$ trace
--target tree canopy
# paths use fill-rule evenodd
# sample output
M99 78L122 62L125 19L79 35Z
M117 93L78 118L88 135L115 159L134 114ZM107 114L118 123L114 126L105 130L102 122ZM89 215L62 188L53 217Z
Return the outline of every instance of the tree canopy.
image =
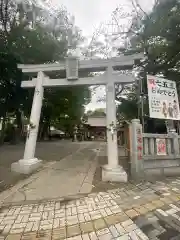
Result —
M165 1L156 1L156 2L150 13L146 13L140 8L136 8L137 15L133 23L130 28L127 32L127 35L129 38L134 52L145 52L145 59L141 63L141 68L140 73L138 77L139 81L134 85L133 91L127 92L124 99L119 107L119 111L124 117L131 118L139 117L138 111L138 107L141 100L143 97L144 107L144 118L148 117L148 102L146 80L146 75L149 74L155 75L157 74L166 78L176 81L177 86L178 94L180 93L180 70L179 66L180 62L180 49L179 45L180 39L180 2L177 0ZM140 86L142 82L142 87Z
M21 81L27 78L17 68L17 63L30 64L40 64L56 62L63 59L66 56L68 48L68 36L71 35L71 44L74 48L84 39L79 28L73 24L73 19L65 9L61 8L51 11L47 6L45 7L26 2L21 2L13 0L0 0L0 67L0 118L2 121L1 141L4 137L5 123L10 118L14 118L20 133L22 130L22 116L29 118L32 102L33 90L21 89ZM91 95L88 87L80 87L53 89L45 89L45 93L40 125L40 133L46 133L51 123L59 127L70 131L77 122L79 122L84 112L84 105L90 101Z

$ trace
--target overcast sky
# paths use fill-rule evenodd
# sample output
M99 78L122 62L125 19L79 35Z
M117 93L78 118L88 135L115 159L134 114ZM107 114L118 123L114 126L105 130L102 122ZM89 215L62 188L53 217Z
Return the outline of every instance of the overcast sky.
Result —
M112 11L120 4L123 5L123 1L125 5L126 4L131 1L129 0L52 0L54 3L61 4L67 7L68 12L69 12L75 16L75 21L76 25L80 27L83 31L83 34L87 36L91 35L96 27L99 26L100 22L103 22L109 19L110 19ZM144 10L150 9L154 0L139 0L139 2Z
M100 25L101 22L105 22L111 19L111 15L112 11L114 11L119 4L123 5L123 1L125 5L126 4L131 1L129 0L52 0L54 4L63 5L67 8L67 11L75 17L75 23L82 31L83 36L90 37L91 37L96 28ZM88 109L91 109L105 107L105 103L96 103L97 99L97 96L93 96L92 102L88 105ZM155 0L139 0L139 2L144 10L147 11L151 8L154 1ZM100 95L104 94L104 90L99 90L96 95Z

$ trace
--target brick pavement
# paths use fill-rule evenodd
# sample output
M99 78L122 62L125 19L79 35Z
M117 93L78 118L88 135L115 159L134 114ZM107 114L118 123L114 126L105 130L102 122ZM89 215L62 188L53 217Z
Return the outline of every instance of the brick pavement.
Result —
M114 189L106 192L93 193L83 198L63 203L55 201L27 204L26 205L2 206L0 210L0 240L19 240L31 240L35 239L58 240L64 239L73 240L107 240L111 239L126 240L144 240L148 239L159 240L171 240L180 239L180 178L168 179L162 182L158 181L154 183L148 182L141 184L133 184L129 183L123 188Z

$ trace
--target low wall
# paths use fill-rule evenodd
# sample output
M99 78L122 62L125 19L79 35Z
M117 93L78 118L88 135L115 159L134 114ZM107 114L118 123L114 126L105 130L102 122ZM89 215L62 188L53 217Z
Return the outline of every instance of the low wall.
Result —
M142 179L147 177L160 176L180 176L180 137L176 133L166 134L149 134L143 133L142 126L139 119L133 119L129 127L130 145L129 144L130 156L130 168L131 178L138 179Z
M176 176L180 175L180 136L176 135L171 135L171 136L163 134L147 134L143 133L143 156L142 161L143 159L143 164L144 176L152 176ZM160 141L158 140L163 139L164 142L165 140L165 154L159 153L157 148L157 144L156 140Z

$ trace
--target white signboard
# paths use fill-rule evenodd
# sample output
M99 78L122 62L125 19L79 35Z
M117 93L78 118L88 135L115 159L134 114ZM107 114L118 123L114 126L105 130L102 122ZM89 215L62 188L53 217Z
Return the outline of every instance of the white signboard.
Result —
M176 86L176 83L173 81L157 77L148 75L147 78L148 95L149 99L149 110L150 116L151 118L164 119L180 120L180 115L178 98Z

